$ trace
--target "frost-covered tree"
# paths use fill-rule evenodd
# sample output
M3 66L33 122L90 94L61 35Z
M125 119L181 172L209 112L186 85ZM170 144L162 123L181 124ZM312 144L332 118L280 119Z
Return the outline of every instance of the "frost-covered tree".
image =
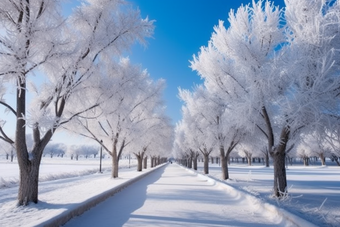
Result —
M200 154L199 150L189 146L191 145L187 139L187 137L185 128L185 124L182 120L176 124L175 131L175 136L174 143L173 148L174 146L173 153L174 157L180 159L183 157L187 158L186 163L188 168L192 168L197 171L198 162L198 158ZM191 166L191 162L192 164L194 166Z
M179 90L179 97L185 102L186 106L190 111L197 121L205 125L204 127L204 134L210 136L206 137L212 139L218 150L221 161L222 179L224 180L229 178L228 166L229 156L230 154L240 141L245 133L232 122L230 117L233 113L227 103L216 95L211 93L202 85L196 87L192 93L185 90Z
M44 152L44 154L48 154L52 159L55 155L56 156L60 157L58 156L64 157L62 156L66 153L67 147L65 144L59 143L50 143L45 147Z
M137 157L138 163L137 167L137 171L142 171L142 163L144 160L144 168L146 168L147 156L150 156L151 160L151 167L156 166L158 160L169 157L171 149L173 142L173 128L168 117L161 113L154 113L154 114L145 119L141 125L143 129L141 130L139 134L136 134L137 137L132 141L132 147L129 146L129 150L133 150L133 154ZM159 110L162 112L164 110Z
M0 154L4 154L6 156L6 160L9 160L9 158L12 163L15 155L15 149L14 144L11 144L6 142L2 140L0 140Z
M157 102L149 101L147 106L144 106L145 110L144 109L142 116L140 113L138 122L136 122L137 130L135 129L130 135L134 137L131 141L131 145L127 148L136 156L138 162L137 167L137 171L142 171L142 163L147 161L147 156L150 155L151 159L155 161L155 158L168 157L171 149L169 145L173 143L173 137L172 135L173 129L170 123L170 119L164 115L164 109L157 105ZM159 105L163 102L158 102Z
M339 6L337 2L331 5L324 1L296 1L291 0L286 2L287 7L285 13L268 1L260 1L251 5L241 6L236 12L231 11L229 15L230 28L225 28L222 21L216 27L207 47L202 47L200 53L191 61L191 66L205 81L206 88L219 95L238 113L233 120L241 127L246 128L253 132L257 129L267 138L268 151L273 159L274 169L274 196L281 197L287 190L287 184L285 166L285 158L288 142L296 137L299 133L312 127L317 127L322 122L327 122L333 117L338 115L337 92L339 88L338 65L338 52L336 48L339 43L337 30L338 24L337 10Z
M182 107L182 121L180 126L183 129L181 129L184 133L187 149L183 151L187 159L189 159L191 165L192 158L192 154L195 154L195 151L200 151L204 159L204 173L207 174L209 173L209 158L213 151L217 152L216 151L216 147L218 143L216 139L216 133L214 134L211 127L215 127L218 113L214 112L215 110L207 106L209 102L202 93L204 88L199 86L192 92L185 90L179 89L179 96L184 103Z
M143 136L152 125L147 124L153 117L157 108L162 108L162 93L164 86L164 80L153 81L146 70L142 70L139 66L131 64L128 58L122 58L119 62L115 62L109 59L106 64L98 69L97 73L101 73L100 80L92 83L98 85L92 87L92 93L99 95L91 95L87 100L96 99L98 97L105 98L106 102L90 111L80 115L74 123L76 123L68 128L78 133L99 143L103 148L112 158L112 177L117 179L118 175L119 160L124 149L134 141ZM148 146L149 140L141 147ZM142 152L145 147L141 150L135 152Z
M150 35L153 30L152 22L141 18L139 12L121 0L111 0L86 1L74 10L72 15L65 20L62 16L60 1L41 0L31 1L13 0L13 1L0 1L0 22L1 26L0 41L0 76L1 84L5 83L9 89L11 85L16 91L14 105L3 99L5 93L12 90L1 91L0 102L5 107L15 116L16 122L15 140L11 139L4 131L0 129L1 138L16 145L18 161L20 169L20 182L18 196L18 205L26 205L31 202L38 203L38 179L40 163L43 151L57 129L71 120L76 116L100 104L103 100L93 103L86 102L79 93L85 93L90 85L86 81L93 76L95 67L103 56L118 56L137 40L143 42L144 38ZM32 150L28 150L25 139L28 127L33 131L34 145ZM74 112L72 107L76 104L82 104L84 108L77 108L78 112ZM32 94L33 99L29 104L27 100L28 94Z
M288 138L289 133L284 125L282 129L282 136L278 138L278 146L275 150L273 123L271 117L276 117L273 107L276 103L274 94L277 83L272 84L270 75L276 75L275 68L275 51L285 39L280 23L281 11L268 2L259 1L258 3L253 2L252 6L248 5L240 7L237 12L231 11L229 15L230 28L226 29L222 21L214 28L214 32L207 47L202 47L198 56L193 59L191 66L205 81L204 83L208 90L217 94L229 104L233 108L233 112L238 114L233 115L231 120L237 123L237 127L246 128L254 131L257 126L268 140L268 148L274 159L275 179L275 189L286 191L286 179L284 165L285 142Z

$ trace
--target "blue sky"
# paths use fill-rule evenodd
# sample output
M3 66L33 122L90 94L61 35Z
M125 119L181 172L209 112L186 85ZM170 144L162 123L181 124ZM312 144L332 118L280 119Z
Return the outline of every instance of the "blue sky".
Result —
M143 17L148 16L150 20L155 20L155 29L153 38L148 39L148 44L146 48L139 45L135 45L129 54L130 59L135 63L141 64L143 68L147 69L151 77L155 79L162 78L166 79L167 86L165 92L165 98L167 109L167 113L175 123L181 119L181 108L182 104L178 98L178 87L186 89L191 89L194 85L202 82L197 74L189 68L189 60L193 60L193 54L197 55L201 46L206 46L210 38L213 31L213 27L218 24L219 19L225 21L225 26L228 26L228 14L231 9L236 9L243 4L248 4L252 0L128 0L140 8ZM284 6L283 0L275 0L275 5Z

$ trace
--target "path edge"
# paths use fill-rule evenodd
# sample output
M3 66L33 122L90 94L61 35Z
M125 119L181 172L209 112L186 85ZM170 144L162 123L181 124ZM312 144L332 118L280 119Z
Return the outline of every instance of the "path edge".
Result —
M72 209L67 210L56 216L50 219L39 224L39 226L50 227L62 226L75 217L81 215L95 206L124 189L134 183L147 176L153 172L167 165L167 163L154 167L150 170L138 176L120 184L115 186L115 187L95 196L89 198L85 201L81 203L77 206Z
M183 166L179 165L178 166L191 173L196 175L201 178L205 179L209 181L213 181L216 185L223 187L225 189L231 191L229 190L235 191L243 195L249 200L255 201L261 204L262 208L270 212L275 212L279 215L284 219L289 220L290 222L298 227L317 227L317 226L310 222L286 210L282 208L280 208L272 204L266 202L254 196L253 195L240 190L230 185L226 182L221 181L214 178L208 175L201 174L196 171L192 169L189 169Z

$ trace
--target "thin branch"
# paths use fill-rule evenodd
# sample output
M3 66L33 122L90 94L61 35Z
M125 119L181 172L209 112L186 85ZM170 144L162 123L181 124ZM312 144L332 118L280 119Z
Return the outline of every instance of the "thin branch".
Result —
M9 105L6 103L2 101L0 101L0 104L4 105L6 107L16 116L17 114L15 110Z
M0 127L0 133L4 136L0 136L1 139L11 144L14 144L14 141L7 136L5 132L4 132L2 127Z

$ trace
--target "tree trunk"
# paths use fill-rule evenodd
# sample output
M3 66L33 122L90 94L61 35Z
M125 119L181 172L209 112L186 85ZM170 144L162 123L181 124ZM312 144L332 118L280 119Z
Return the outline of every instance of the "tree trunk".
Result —
M151 168L155 167L154 166L154 160L153 156L150 157L151 161Z
M197 170L198 162L198 158L196 154L193 159L193 169L196 170Z
M265 155L265 166L268 167L270 166L269 161L269 154L268 151Z
M309 158L307 157L303 157L303 160L304 166L309 166Z
M205 153L204 156L204 174L209 174L209 154Z
M37 203L38 203L38 190L39 168L39 163L32 162L28 162L27 165L20 167L20 180L18 196L18 205L22 205L25 206L29 204L30 202Z
M154 155L153 160L153 167L156 167L156 157Z
M147 169L147 156L145 156L144 159L143 168L146 169Z
M37 126L33 130L34 147L30 153L28 153L26 142L26 120L22 117L26 115L26 84L25 79L18 81L18 87L16 97L17 110L16 114L16 120L15 145L17 152L17 157L19 166L20 178L18 196L18 206L26 206L31 202L38 203L38 191L39 169L43 151L48 142L51 138L53 134L52 131L47 131L45 135L43 140L40 140L40 135L38 125L34 125ZM25 75L22 76L25 78Z
M116 133L115 138L113 142L112 153L109 154L111 154L112 162L112 170L111 174L112 178L116 178L118 177L119 167L119 155L117 151L117 147L119 135L119 133Z
M136 156L138 164L137 165L137 171L140 172L142 171L142 166L144 158L145 153L147 149L147 147L143 147L143 151L142 152L134 153L135 157Z
M326 160L324 156L321 160L322 167L323 166L327 165L326 164Z
M248 164L248 166L251 166L252 164L252 160L251 156L247 156Z
M187 159L187 164L188 164L187 166L190 170L192 167L192 156L190 155Z
M225 151L224 146L220 146L220 154L221 166L222 176L222 180L224 180L229 179L228 166L227 159L225 155Z
M142 167L143 157L142 155L136 155L138 163L137 167L137 171L140 172L142 171Z
M285 194L283 193L287 193L287 182L286 178L285 159L285 152L279 152L279 151L273 155L274 175L274 195L277 197L281 197Z
M112 178L117 178L118 176L119 164L116 150L115 148L112 153L112 170L111 174Z

